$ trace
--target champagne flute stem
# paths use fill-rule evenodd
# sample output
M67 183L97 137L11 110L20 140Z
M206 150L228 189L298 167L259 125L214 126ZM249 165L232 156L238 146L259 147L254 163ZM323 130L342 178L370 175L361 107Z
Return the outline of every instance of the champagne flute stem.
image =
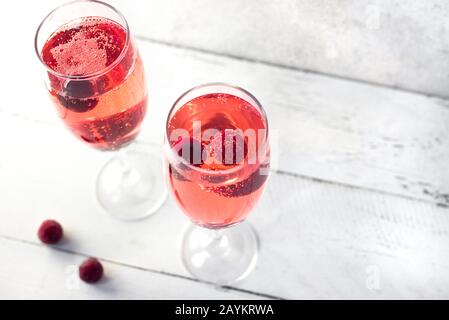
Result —
M125 176L131 173L131 166L129 162L128 155L125 149L124 148L120 148L118 151L117 155L119 160L122 167L122 174Z
M128 152L124 149L122 148L118 150L118 158L120 162L122 174L122 185L126 187L131 187L136 185L141 182L141 177L138 171L131 165Z

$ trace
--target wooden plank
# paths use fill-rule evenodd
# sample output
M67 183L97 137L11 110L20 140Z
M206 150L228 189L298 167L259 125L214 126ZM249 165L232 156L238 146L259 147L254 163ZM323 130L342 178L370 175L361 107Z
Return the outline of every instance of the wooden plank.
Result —
M141 140L161 143L166 115L171 105L182 92L199 83L223 81L237 84L247 88L260 99L268 112L273 139L277 131L277 152L272 153L279 159L277 169L302 175L415 198L442 205L449 205L449 175L445 159L449 159L449 108L449 101L441 99L321 76L223 57L139 41L149 80L150 102L148 119ZM39 79L41 70L38 62L32 58L32 44L8 38L4 41L17 43L17 50L6 50L1 53L3 61L20 61L22 70L27 70L26 82L22 72L17 72L17 66L12 63L5 64L4 76L0 81L9 94L0 101L0 110L18 116L61 125L50 105ZM62 0L53 0L43 5L33 3L27 12L37 12L29 17L31 23L38 23L40 14ZM6 37L32 38L33 30L20 28L19 35L7 33Z
M175 49L155 44L140 42L148 69L149 87L153 94L154 113L150 112L149 129L143 136L145 140L157 142L161 141L165 117L172 103L183 90L200 83L220 81L238 84L248 89L258 97L267 111L270 123L277 169L302 175L420 199L443 205L449 205L449 171L445 170L449 152L449 114L449 101L416 94L289 70L181 49Z
M432 204L447 204L448 187L445 160L448 155L448 101L335 79L140 41L140 45L147 69L150 93L150 110L140 140L161 143L167 111L180 93L196 84L213 81L234 82L247 88L260 99L268 111L273 135L277 130L279 137L278 153L280 174L273 175L264 198L250 219L262 236L261 256L257 269L239 288L275 296L288 298L339 297L369 298L396 297L411 298L424 297L429 298L448 297L448 217L446 209ZM38 63L30 58L31 46L25 41L13 42L14 38L31 39L29 29L6 35L7 43L17 43L17 49L1 51L2 61L20 61L23 72L18 72L17 64L7 62L0 85L7 91L0 102L0 185L2 221L0 235L34 242L36 229L42 218L55 217L65 225L68 237L62 248L123 263L187 276L180 260L179 251L181 236L189 222L170 201L152 218L139 223L122 223L104 215L96 202L93 190L95 176L104 161L111 155L94 151L74 139L57 119L38 79ZM379 274L378 281L372 281L372 274ZM363 186L364 190L341 185ZM404 196L400 198L382 193L391 193ZM336 182L323 183L318 179ZM418 202L406 198L426 200Z
M235 83L248 89L260 99L268 113L274 146L273 155L277 169L306 176L419 199L442 205L449 205L449 173L446 162L449 157L449 101L445 100L368 85L258 64L140 41L141 52L144 57L148 77L150 96L149 113L140 140L162 143L166 115L172 104L180 94L192 86L202 83L220 81ZM28 59L23 64L37 79L24 97L21 87L8 86L10 95L0 102L0 111L19 117L60 124L38 80L39 71L36 62Z
M105 271L105 276L100 282L94 285L85 284L78 277L78 265L84 260L83 256L63 252L37 245L0 238L1 257L0 264L0 299L137 299L205 299L252 299L260 297L232 290L219 289L212 286L188 280L146 271L111 262L102 261Z
M170 0L148 1L137 4L124 0L110 0L123 11L137 33L159 41L267 62L409 89L448 97L449 75L449 24L446 19L449 12L449 2L442 0L414 1L387 0L343 1L328 1L324 4L311 0L285 0L278 2L267 0L190 1L182 0Z
M449 249L449 217L447 209L423 202L303 178L289 174L273 174L262 201L250 218L261 238L260 258L256 270L238 288L267 295L287 298L449 298ZM96 202L94 191L95 176L102 164L111 155L91 150L71 137L61 128L43 123L3 115L0 121L0 136L4 136L14 128L26 128L30 135L18 135L12 144L2 144L2 160L0 185L2 221L0 225L0 235L36 242L36 229L43 219L53 217L62 222L67 232L67 239L60 248L135 266L188 276L181 262L180 247L183 232L188 226L188 221L170 199L152 218L136 223L124 223L113 219L104 213ZM379 273L379 290L368 285L371 272Z

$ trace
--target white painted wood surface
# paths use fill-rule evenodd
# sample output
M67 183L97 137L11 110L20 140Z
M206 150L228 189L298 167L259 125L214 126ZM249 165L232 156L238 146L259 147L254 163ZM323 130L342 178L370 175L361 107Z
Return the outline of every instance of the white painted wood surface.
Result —
M0 298L17 299L37 298L42 299L148 299L157 300L162 298L171 299L178 299L181 291L184 296L193 299L202 299L206 297L213 299L253 299L257 296L231 290L215 289L211 286L173 276L150 272L113 262L103 261L105 272L104 278L94 286L83 283L77 273L79 264L85 257L78 254L67 253L44 247L40 245L2 238L0 244L2 251L2 259L7 259L8 263L2 265L0 277L1 287ZM178 287L180 291L173 289Z
M272 133L278 132L279 163L260 204L249 218L261 236L262 245L258 266L247 280L225 291L190 279L180 260L180 241L188 221L170 199L156 216L138 223L125 223L114 220L102 212L94 197L95 174L110 155L92 150L73 138L58 119L44 91L31 43L34 30L17 29L21 36L15 50L1 50L0 61L5 61L0 110L0 298L266 298L449 298L449 233L447 160L449 155L448 101L389 89L264 65L140 40L139 44L149 80L150 109L139 141L161 143L165 116L172 103L183 91L196 84L212 81L226 81L242 85L258 96L268 111ZM98 287L82 286L73 291L66 269L81 262L83 254L95 256L106 261L108 279ZM35 234L39 223L48 216L61 220L67 232L67 239L56 250L39 246ZM29 23L36 23L51 6L50 1L47 7L41 2L29 12ZM6 42L15 40L18 34L2 32ZM1 30L5 30L11 21L0 21Z

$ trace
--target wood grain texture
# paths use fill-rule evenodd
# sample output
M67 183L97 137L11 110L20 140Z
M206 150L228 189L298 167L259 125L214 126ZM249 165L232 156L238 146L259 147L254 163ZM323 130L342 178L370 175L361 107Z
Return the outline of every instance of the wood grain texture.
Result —
M449 205L449 173L446 162L449 157L449 126L449 100L446 100L307 73L237 60L219 56L144 42L140 42L149 81L150 99L150 112L142 139L161 143L166 114L171 105L180 94L192 86L206 82L225 81L246 87L260 99L268 111L274 139L277 130L279 144L278 149L279 169L302 175L391 193L419 199L445 206ZM45 106L49 104L40 87L35 83L40 74L37 62L33 60L32 29L18 29L19 35L5 33L5 42L14 42L14 36L31 40L18 43L17 50L3 51L4 61L21 61L22 70L27 70L30 76L26 77L11 63L5 64L4 75L1 81L11 94L11 98L0 103L0 110L25 117L58 123L59 121L50 108L38 107L21 100L24 95L33 96L34 105ZM53 0L40 4L29 3L32 8L26 13L31 25L37 25L44 14L62 0ZM122 10L132 10L133 6L123 6ZM5 18L5 26L15 23ZM13 105L9 105L13 99L17 100Z
M191 87L202 83L222 81L237 84L246 88L259 98L267 111L269 117L274 150L275 167L284 171L306 176L414 198L445 206L449 205L449 173L446 159L449 159L449 101L437 98L338 79L254 63L147 42L139 41L140 47L145 63L148 78L150 97L149 113L141 140L161 143L167 114L172 104L180 94ZM34 105L18 100L11 106L0 102L0 110L13 115L61 125L50 106L42 88L29 78L27 95L33 95ZM38 78L39 74L36 62L30 59L24 59L24 67ZM23 97L22 87L9 87L13 97ZM22 76L16 82L24 81Z
M449 93L449 25L447 18L449 11L449 2L442 0L419 1L381 0L331 0L325 1L303 0L285 0L281 1L259 0L243 1L235 0L219 1L197 0L167 0L130 2L123 0L110 0L126 14L137 34L161 41L251 59L397 87L448 97Z
M105 269L105 274L102 280L94 285L85 284L78 277L78 267L85 257L77 254L67 253L28 243L0 238L1 257L0 270L0 299L142 299L201 299L205 297L212 299L247 299L262 298L256 296L230 290L218 290L214 287L189 280L147 271L111 262L102 262Z
M250 219L261 236L260 260L254 273L236 288L268 297L295 298L449 298L449 216L447 207L449 190L446 160L449 155L448 101L425 96L239 60L139 40L147 72L150 95L149 111L140 140L160 144L168 110L177 97L185 90L200 83L219 81L235 83L248 89L258 97L268 111L274 145L273 155L279 159L262 200ZM115 276L133 279L129 285L123 282L123 296L136 285L136 297L157 297L157 292L143 292L146 282L167 283L166 297L199 286L197 297L208 297L208 286L153 277L157 273L188 276L180 260L180 240L189 222L169 200L156 216L139 223L125 223L114 220L102 211L95 199L94 186L96 174L111 154L93 151L75 139L57 118L39 80L39 66L32 56L32 31L19 28L19 34L5 33L5 41L14 41L14 36L31 41L17 42L17 50L2 50L0 60L6 61L0 83L5 93L0 103L0 238L0 271L12 276L0 280L7 287L16 287L15 298L28 286L35 296L50 297L62 289L61 265L46 257L36 262L36 271L19 284L12 275L23 255L37 258L46 250L6 239L17 239L37 244L36 229L43 219L52 217L62 221L68 236L60 248L67 251L96 256L113 262L111 268ZM149 274L138 274L115 264L124 264L149 270ZM39 284L43 274L57 274L43 290ZM30 4L35 10L29 21L33 23L46 6ZM379 286L370 286L373 271L377 276ZM79 292L74 297L94 297L95 293ZM78 261L77 254L69 254L63 261ZM119 288L116 296L98 293L98 297L117 297L122 293ZM14 61L20 61L25 74L18 71ZM9 18L0 21L5 31Z
M260 258L256 270L236 288L260 294L265 297L297 298L448 298L449 278L449 216L446 209L435 205L340 185L311 180L288 174L272 174L264 196L250 218L261 238ZM0 226L0 235L37 243L35 234L39 223L46 218L55 218L63 224L67 232L67 239L59 248L159 272L189 276L182 264L179 250L183 233L190 223L170 199L154 217L138 223L124 223L113 219L102 211L95 199L94 188L96 173L108 156L90 149L69 136L62 127L3 115L0 127L6 130L13 127L26 127L33 132L33 136L18 136L10 147L3 145L0 192L2 199L1 211L4 217ZM379 275L379 289L372 289L367 285L372 267ZM4 263L10 268L8 260Z

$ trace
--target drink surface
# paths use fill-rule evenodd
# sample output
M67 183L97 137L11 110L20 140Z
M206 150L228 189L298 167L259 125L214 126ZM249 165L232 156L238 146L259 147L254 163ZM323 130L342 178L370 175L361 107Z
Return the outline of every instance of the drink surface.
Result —
M208 94L195 98L178 109L169 120L167 132L169 138L181 128L188 132L188 137L170 139L170 145L174 153L184 160L178 163L174 161L168 161L169 184L174 197L181 208L194 222L206 227L215 228L227 226L244 220L261 196L267 177L269 153L268 141L251 145L250 137L244 134L249 130L255 132L257 137L259 130L266 133L267 127L264 117L260 110L246 101L236 96L228 94ZM201 133L199 137L194 133L194 122L201 125ZM194 158L196 153L203 156Z
M121 25L109 19L98 17L86 17L71 22L61 27L51 35L40 53L45 64L55 73L48 72L49 82L48 88L60 115L66 124L79 138L97 148L102 149L116 149L132 141L138 133L146 112L147 98L143 66L139 55L131 40L127 38L127 32Z

